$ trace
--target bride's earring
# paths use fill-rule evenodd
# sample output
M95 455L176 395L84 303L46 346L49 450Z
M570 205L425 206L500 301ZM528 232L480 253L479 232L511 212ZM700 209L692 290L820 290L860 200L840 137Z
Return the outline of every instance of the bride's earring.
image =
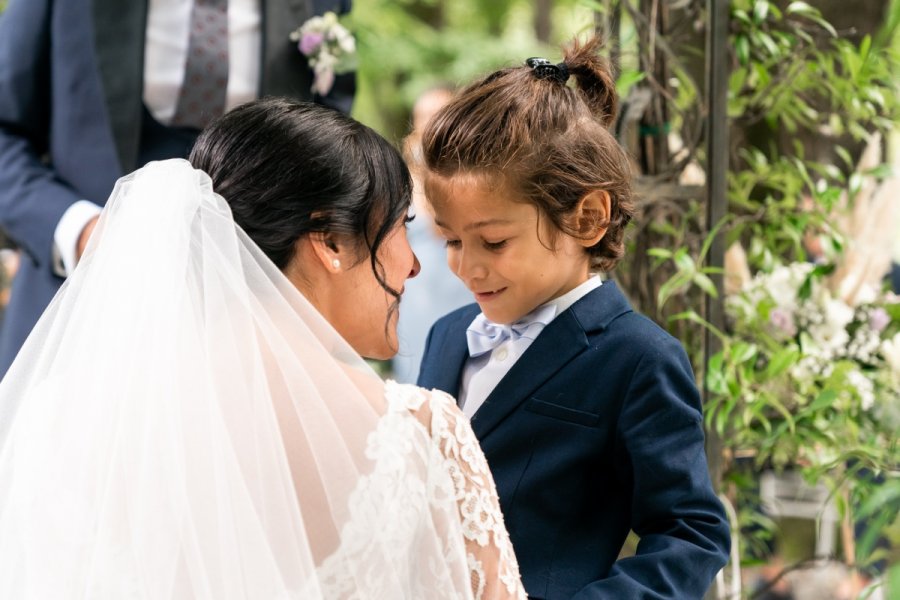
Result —
M332 265L336 270L340 268L341 264L339 259L333 259L332 261Z

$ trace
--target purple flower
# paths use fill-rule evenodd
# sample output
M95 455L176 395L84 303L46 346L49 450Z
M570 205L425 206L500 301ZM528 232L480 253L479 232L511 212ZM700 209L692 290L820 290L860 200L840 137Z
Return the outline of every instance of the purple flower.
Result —
M878 307L871 312L869 319L869 324L872 329L879 333L883 331L891 321L889 314L882 308Z
M792 314L788 311L782 308L774 308L770 314L770 323L790 337L796 336L797 331Z
M309 32L303 34L298 45L299 49L304 55L309 56L319 48L324 40L324 34L317 32Z

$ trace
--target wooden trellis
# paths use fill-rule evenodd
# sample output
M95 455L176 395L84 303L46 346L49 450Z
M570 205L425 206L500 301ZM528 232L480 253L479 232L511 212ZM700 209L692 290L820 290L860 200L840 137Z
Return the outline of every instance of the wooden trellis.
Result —
M710 357L718 350L717 339L708 330L698 337L696 330L667 320L673 314L693 309L719 330L724 326L721 275L712 276L720 296L698 296L674 299L664 309L657 304L658 289L671 273L656 266L647 251L667 243L667 236L658 234L654 227L677 222L688 235L683 244L696 249L727 213L728 125L727 109L729 0L605 0L603 9L595 12L595 26L607 39L607 46L615 74L620 75L627 54L645 78L625 97L616 135L631 152L639 172L637 184L638 208L637 228L633 235L631 255L614 275L635 304L644 312L671 327L693 353L694 361L703 376ZM673 87L676 68L681 76L692 75L698 92L694 106L676 108ZM721 478L720 443L710 434L708 448L712 480L718 485ZM706 259L707 266L722 268L724 261L724 242L720 237L714 239ZM705 183L685 183L685 170L700 165L705 176ZM672 148L669 142L672 119L677 115L682 148ZM623 40L623 24L626 20L635 30L629 40Z

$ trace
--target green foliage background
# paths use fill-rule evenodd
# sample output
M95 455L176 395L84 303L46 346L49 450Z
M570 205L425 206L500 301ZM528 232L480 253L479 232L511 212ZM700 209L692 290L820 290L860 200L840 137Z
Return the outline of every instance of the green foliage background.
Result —
M551 29L546 41L539 40L535 31L536 2L532 0L455 0L451 2L434 0L361 0L356 3L348 21L357 37L359 48L359 90L353 115L391 139L397 140L408 133L410 110L417 96L428 88L438 85L464 85L476 76L506 65L517 64L532 56L559 57L559 44L590 28L593 17L590 7L582 0L560 0L553 2L549 15Z

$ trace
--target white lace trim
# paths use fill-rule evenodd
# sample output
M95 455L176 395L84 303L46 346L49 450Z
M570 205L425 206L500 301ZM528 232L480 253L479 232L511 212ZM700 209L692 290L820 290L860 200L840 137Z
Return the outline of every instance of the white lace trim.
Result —
M379 598L379 582L396 590L395 577L407 577L410 598L460 598L459 586L460 574L466 574L472 599L526 598L490 471L471 426L449 395L388 381L384 392L389 408L369 437L366 454L375 466L373 472L361 478L350 500L350 519L341 532L341 546L317 570L325 599ZM415 528L430 522L438 532L446 532L440 553L442 561L410 562L401 545L415 539ZM365 573L354 572L354 565L369 565ZM427 456L415 454L422 446L430 449ZM420 436L430 436L425 444L416 443ZM427 469L425 478L416 471L421 468ZM455 539L461 525L463 540Z

